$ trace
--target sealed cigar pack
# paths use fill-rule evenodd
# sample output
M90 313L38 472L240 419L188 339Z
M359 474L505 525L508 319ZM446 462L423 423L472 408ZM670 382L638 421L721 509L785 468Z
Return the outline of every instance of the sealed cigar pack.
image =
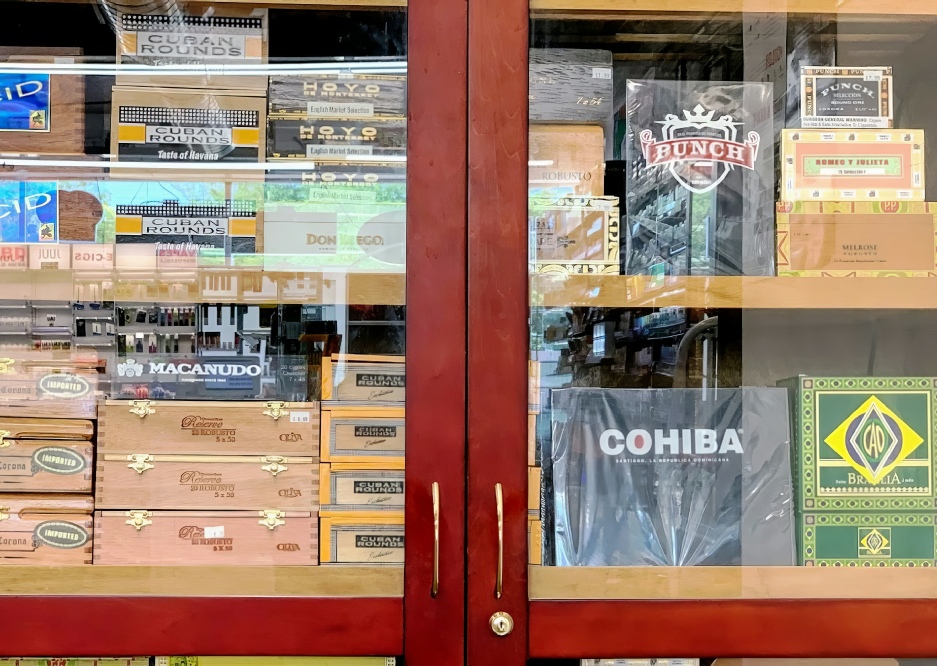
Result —
M386 511L402 513L404 508L404 473L402 464L395 465L396 469L382 469L376 465L331 463L320 465L319 491L320 495L320 515L324 516L353 511L378 512Z
M99 450L105 453L135 451L142 447L152 454L170 453L201 454L247 454L293 456L318 456L319 403L198 401L108 400L102 410L98 443Z
M864 67L856 68L834 67L802 67L801 72L801 126L805 128L851 128L855 129L888 128L893 127L894 87L891 67Z
M339 401L361 404L388 404L403 403L405 399L405 358L401 356L361 355L333 355L327 359L323 359L322 372L322 400Z
M620 270L619 247L620 233L618 197L570 197L530 199L528 209L530 234L537 239L533 257L535 272L540 273L572 274L585 273L618 274Z
M251 507L270 506L286 509L317 510L318 498L317 490L316 459L310 456L300 457L276 455L263 456L158 454L138 453L100 453L98 457L95 488L97 509L118 509L142 506L163 509L246 509Z
M404 564L404 518L402 514L361 512L323 516L320 521L320 564Z
M406 117L370 118L322 118L314 117L302 118L282 117L278 115L269 117L269 127L267 139L267 156L271 158L286 158L334 161L342 161L371 156L377 158L404 157L406 153Z
M601 126L536 124L529 127L529 147L528 186L529 196L541 198L572 196L602 196L604 192L605 133Z
M126 511L96 511L95 516L96 531L101 537L95 542L94 563L102 565L316 565L318 558L318 520L315 512L269 508L243 511L158 511L138 509Z
M578 49L529 49L529 117L532 122L555 122L585 124L601 124L610 121L613 110L613 60L611 51Z
M400 117L406 116L407 75L401 71L395 74L359 73L314 73L287 76L275 75L269 78L269 112L271 116L305 118L355 118Z
M57 566L91 564L93 498L89 495L79 495L5 494L0 496L0 558L0 565L20 564Z
M391 468L403 463L405 451L405 411L403 407L348 406L330 405L328 409L323 409L321 415L321 440L320 459L323 463L372 464Z
M0 443L0 492L6 493L39 492L50 493L55 492L92 493L93 449L91 442L84 441L23 439L19 440L3 439Z

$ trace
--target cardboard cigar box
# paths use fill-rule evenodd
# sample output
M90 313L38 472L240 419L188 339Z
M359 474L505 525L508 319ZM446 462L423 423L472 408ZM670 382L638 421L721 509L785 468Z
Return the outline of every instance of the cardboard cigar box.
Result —
M529 146L528 189L530 197L595 196L602 196L604 192L604 168L605 142L604 131L601 126L577 125L554 125L536 124L529 127Z
M3 441L10 439L38 439L77 440L86 441L91 440L94 434L94 425L91 421L85 420L58 418L23 418L2 415L0 419L0 433ZM11 410L3 410L2 414L9 414Z
M541 468L537 467L528 467L528 519L531 520L540 518L541 502Z
M857 276L868 277L918 276L923 277L937 275L937 258L932 242L937 230L937 204L921 202L877 202L873 201L835 202L800 201L796 202L779 202L777 206L777 263L779 276L820 277Z
M355 514L337 514L320 518L320 564L404 564L404 518L402 514L388 513L362 513Z
M537 463L537 434L536 430L537 422L537 414L528 414L528 466L533 468Z
M403 157L406 153L406 117L368 118L286 118L272 115L268 120L267 156L272 158L313 159L333 161L353 160L361 156L388 157Z
M201 456L197 455L130 453L100 453L98 457L95 483L96 507L106 509L123 509L142 506L158 509L243 509L261 506L273 506L285 509L317 510L318 498L317 458L273 455L267 456L220 455Z
M310 118L353 118L406 117L407 77L402 73L393 74L349 73L324 73L289 76L274 75L269 78L269 112L271 116Z
M599 124L609 121L612 115L613 91L613 60L611 51L579 49L529 49L529 117L531 122L547 122Z
M9 69L0 75L0 90L6 91L0 102L0 152L37 154L76 155L85 153L85 91L84 78L80 75L52 74L48 68L43 71L43 64L78 62L83 52L76 48L28 48L0 47L0 71L4 71L4 64L36 63L36 68L33 72Z
M101 452L122 452L146 449L147 453L222 454L272 454L284 456L318 456L320 410L318 403L266 402L107 400L102 410L98 447Z
M309 510L286 510L272 508L259 510L221 511L157 511L151 510L95 511L96 541L94 551L94 564L108 565L316 565L318 558L317 514Z
M405 409L400 407L342 406L332 405L321 412L321 440L320 459L322 463L365 464L383 465L387 469L403 464L405 452Z
M847 512L806 513L801 516L799 539L801 544L800 563L807 566L850 566L873 567L924 566L931 567L937 565L937 552L934 547L937 540L937 514L918 512Z
M387 403L403 403L405 399L405 360L404 356L356 355L333 355L322 362L322 398L325 400L380 404Z
M620 234L618 197L567 197L559 199L529 199L529 220L531 233L536 235L536 247L534 255L534 270L538 273L554 273L561 274L586 273L620 274L619 246Z
M803 200L824 201L923 201L925 197L924 162L924 130L894 130L890 129L830 130L782 130L782 177L781 200L790 202Z
M0 515L4 516L0 523L0 565L20 564L39 565L72 565L91 564L93 498L89 495L53 495L5 494L0 496Z
M406 162L364 162L345 161L341 162L318 162L309 170L268 171L265 190L265 208L273 204L289 204L298 201L313 203L340 204L362 204L379 205L386 202L405 200L406 186ZM289 192L289 198L283 196L283 192ZM286 163L290 160L280 160Z
M117 62L121 64L149 65L154 68L153 73L129 74L123 68L116 78L117 86L150 86L172 88L201 88L222 89L252 95L262 95L266 93L267 77L260 71L256 75L223 73L225 69L236 69L266 63L268 54L268 13L266 9L243 8L228 6L214 6L210 14L175 13L171 14L119 14ZM194 68L193 74L187 74L184 68ZM168 70L160 73L160 66Z
M46 440L4 440L0 444L0 492L55 492L92 493L93 456L93 445L89 442Z
M542 564L542 522L539 520L528 520L528 538L529 564L536 565Z
M328 516L355 511L378 512L390 511L402 514L404 507L404 472L402 462L393 469L382 469L375 465L333 463L320 465L319 494L320 516Z

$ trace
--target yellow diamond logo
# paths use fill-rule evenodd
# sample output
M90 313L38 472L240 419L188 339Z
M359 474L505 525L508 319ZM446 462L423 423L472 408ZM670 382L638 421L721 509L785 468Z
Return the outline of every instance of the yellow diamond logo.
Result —
M865 530L860 530L859 551L860 556L889 556L891 552L890 533L890 528L885 528L882 532L877 529Z
M925 440L875 396L871 396L824 440L842 459L846 461L871 484L876 485L891 471L914 451Z

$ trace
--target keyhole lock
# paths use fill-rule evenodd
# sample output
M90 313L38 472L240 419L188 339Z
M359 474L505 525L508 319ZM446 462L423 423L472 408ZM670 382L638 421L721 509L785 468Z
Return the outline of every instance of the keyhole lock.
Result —
M513 619L508 613L502 612L496 612L491 617L489 623L492 630L497 636L503 637L509 635L512 631L514 627L514 623Z

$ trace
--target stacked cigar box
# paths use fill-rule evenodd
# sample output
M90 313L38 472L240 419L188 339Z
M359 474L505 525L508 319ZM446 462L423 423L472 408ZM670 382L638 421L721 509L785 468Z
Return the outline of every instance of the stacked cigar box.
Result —
M156 564L193 565L214 564L315 565L317 561L319 403L191 401L108 400L102 411L96 473L95 564Z
M541 509L542 505L542 471L537 439L537 424L541 409L539 372L541 368L539 362L531 359L528 363L528 548L530 564L542 564L543 536L543 525Z
M404 546L405 362L403 356L353 355L333 355L323 359L322 396L321 458L319 486L321 507L320 546L322 564L403 564Z

